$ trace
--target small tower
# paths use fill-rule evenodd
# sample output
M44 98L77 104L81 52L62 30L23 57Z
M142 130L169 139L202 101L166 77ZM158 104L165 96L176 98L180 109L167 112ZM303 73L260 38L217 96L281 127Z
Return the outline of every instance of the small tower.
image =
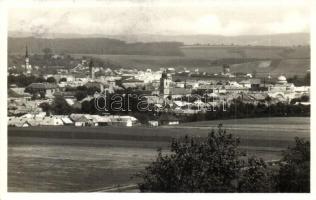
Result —
M27 73L30 66L29 63L29 61L28 48L26 45L25 58L25 73Z
M164 98L168 97L170 94L170 85L172 81L172 78L170 74L169 74L165 71L164 70L160 79L160 95L164 96L162 97Z
M90 78L93 79L95 78L94 69L94 64L92 60L90 60L89 65L89 70Z
M223 74L225 75L229 75L230 73L230 66L228 64L224 64L223 67Z

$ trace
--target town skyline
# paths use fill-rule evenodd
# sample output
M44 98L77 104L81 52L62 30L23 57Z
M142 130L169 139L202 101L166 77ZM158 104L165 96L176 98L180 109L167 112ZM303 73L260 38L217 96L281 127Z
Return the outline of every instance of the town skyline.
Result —
M311 39L310 0L268 0L264 2L257 0L204 0L200 1L184 0L176 3L165 0L122 0L114 2L109 0L98 0L91 2L86 0L64 1L27 1L9 6L6 36L6 96L6 132L4 141L7 154L7 179L5 187L8 192L106 192L241 193L311 193L310 159L312 86Z

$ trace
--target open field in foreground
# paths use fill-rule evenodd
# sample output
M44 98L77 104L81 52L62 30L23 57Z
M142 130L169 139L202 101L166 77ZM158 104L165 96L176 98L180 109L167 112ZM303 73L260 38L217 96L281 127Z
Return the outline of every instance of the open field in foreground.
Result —
M310 118L257 118L250 119L224 120L188 123L177 126L165 126L157 128L135 127L131 128L119 127L86 127L82 128L70 127L42 127L20 128L9 128L8 159L8 191L41 192L88 191L106 187L134 184L139 180L135 178L131 179L134 174L144 169L156 156L156 149L161 146L165 153L172 137L181 137L185 135L192 135L205 137L211 129L216 127L221 122L229 132L241 138L241 148L247 151L249 155L256 155L267 160L279 159L282 151L289 145L293 144L294 137L297 136L309 139L310 135Z

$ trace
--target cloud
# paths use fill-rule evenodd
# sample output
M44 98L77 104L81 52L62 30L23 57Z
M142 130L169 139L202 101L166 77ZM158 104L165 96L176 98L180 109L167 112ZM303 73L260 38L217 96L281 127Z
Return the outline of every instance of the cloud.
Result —
M305 32L309 31L309 19L304 16L299 14L300 13L291 13L287 15L282 19L283 20L273 22L266 25L266 28L269 32L274 33L282 33L301 32Z
M16 31L31 32L37 35L42 35L46 33L69 33L92 34L141 34L145 33L150 34L206 34L229 35L269 34L280 33L303 32L309 31L309 10L308 3L304 1L287 1L285 4L282 0L278 1L266 1L270 3L261 4L257 1L239 1L235 4L227 0L222 3L212 3L196 4L191 2L184 4L163 5L149 4L138 4L131 6L112 6L108 4L96 7L91 6L85 8L81 7L41 8L12 8L9 12L9 31Z

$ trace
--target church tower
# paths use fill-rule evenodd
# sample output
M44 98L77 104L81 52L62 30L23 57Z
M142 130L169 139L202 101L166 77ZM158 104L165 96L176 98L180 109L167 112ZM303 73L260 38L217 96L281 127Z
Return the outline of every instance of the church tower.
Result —
M95 78L94 69L94 64L92 60L90 60L89 65L89 70L90 78L93 79Z
M168 97L170 94L170 85L172 81L172 79L171 74L169 74L165 71L164 70L160 79L160 95L164 98Z
M25 58L25 73L27 73L29 68L30 68L29 61L28 48L26 45Z

